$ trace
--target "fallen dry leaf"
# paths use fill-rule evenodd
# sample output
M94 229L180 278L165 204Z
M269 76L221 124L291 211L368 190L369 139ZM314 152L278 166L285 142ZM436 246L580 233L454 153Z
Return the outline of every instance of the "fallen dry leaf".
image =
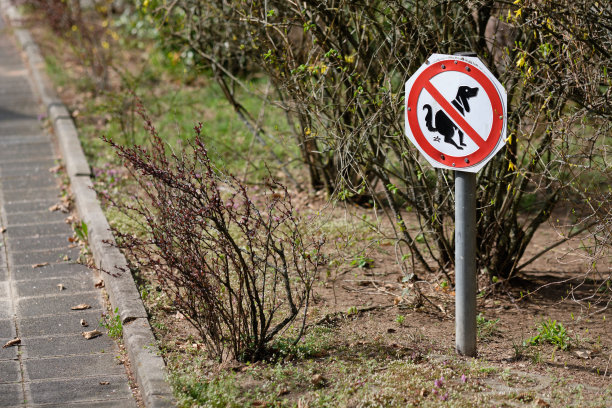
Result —
M0 228L0 233L2 233L6 232L7 229L5 227L1 227L3 228Z
M40 263L34 264L33 263L32 268L37 268L49 265L49 263L47 262L42 262L44 263Z
M68 241L72 243L76 241L76 238L74 237L68 237Z
M97 281L94 286L97 288L103 288L105 285L104 281L101 279Z
M82 319L80 321L81 326L86 327L88 327L88 322L87 324L86 320Z
M316 374L311 377L311 383L316 387L322 386L326 381L322 374Z
M15 346L21 343L21 339L20 338L16 338L14 339L9 341L5 344L4 344L2 348L6 348L10 347Z
M64 261L69 261L70 259L71 258L67 255L63 255L65 256L61 259Z
M589 359L592 353L592 351L591 350L587 350L581 349L583 350L575 350L574 352L579 358L588 359Z
M65 289L64 285L60 283L61 284L57 284L57 286L59 290L60 291L65 290Z
M184 320L185 318L183 314L177 311L175 317L178 320Z
M92 307L88 304L80 304L76 306L74 306L70 309L72 310L82 310L89 309Z
M54 173L56 173L60 171L62 167L61 165L57 165L49 169L49 172Z
M69 209L68 204L60 203L50 206L48 209L50 212L60 211L63 213L68 213L69 211Z
M96 330L91 330L93 331L82 332L82 336L86 339L89 340L97 337L102 335L102 333L100 331Z
M76 222L77 221L77 217L75 215L71 215L65 218L65 223L67 224L71 224Z
M102 385L108 385L111 384L107 381L100 381L99 384Z

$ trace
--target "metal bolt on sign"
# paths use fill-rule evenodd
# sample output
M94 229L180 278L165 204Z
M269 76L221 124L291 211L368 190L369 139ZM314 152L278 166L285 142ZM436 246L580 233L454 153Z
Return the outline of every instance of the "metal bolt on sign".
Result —
M407 136L433 167L455 171L455 307L456 349L460 355L476 356L476 294L477 290L476 269L476 173L506 144L507 100L505 89L474 53L458 53L454 55L433 54L410 78L405 84L406 98L405 130Z

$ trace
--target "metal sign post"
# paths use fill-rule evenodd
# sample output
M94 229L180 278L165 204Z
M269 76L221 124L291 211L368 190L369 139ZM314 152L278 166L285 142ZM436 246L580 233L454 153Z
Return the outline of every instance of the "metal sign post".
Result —
M476 265L476 174L467 172L457 171L455 175L455 303L456 350L460 355L476 356L476 294L477 290Z
M406 135L433 167L455 171L455 256L456 350L460 355L476 356L476 295L477 289L476 268L476 173L504 146L507 116L506 93L503 87L474 53L460 53L453 56L434 54L406 82L406 108L405 125Z
M456 349L459 354L469 356L476 356L477 326L476 301L477 287L476 262L476 173L456 171L455 176L455 313ZM475 53L456 53L457 56L478 57Z

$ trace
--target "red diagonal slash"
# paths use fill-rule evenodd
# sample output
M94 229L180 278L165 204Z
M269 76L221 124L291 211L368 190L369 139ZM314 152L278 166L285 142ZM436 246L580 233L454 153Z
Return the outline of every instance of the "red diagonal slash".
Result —
M438 103L447 115L449 115L465 134L467 135L481 148L485 145L486 141L475 131L463 117L443 96L431 83L430 81L425 81L424 87L429 93Z

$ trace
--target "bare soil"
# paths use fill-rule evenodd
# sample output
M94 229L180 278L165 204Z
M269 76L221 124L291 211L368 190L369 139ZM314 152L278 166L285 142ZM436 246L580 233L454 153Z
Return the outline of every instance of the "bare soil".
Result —
M474 389L459 391L476 394L476 400L456 401L457 406L519 406L532 403L537 406L612 406L612 359L611 312L607 305L612 297L611 291L597 293L604 275L589 272L580 251L571 250L577 243L571 241L544 255L511 282L497 285L477 300L480 319L477 358L458 356L455 351L454 292L442 273L430 276L418 270L423 297L420 302L405 294L406 284L396 262L393 246L383 240L380 245L367 251L370 267L358 267L347 262L344 267L320 277L315 288L314 302L309 312L309 330L323 327L331 330L331 341L307 361L287 361L310 375L311 381L285 386L276 398L303 406L326 406L314 402L312 382L321 375L328 384L342 381L336 362L341 361L359 366L371 360L391 363L408 359L432 370L430 375L446 365L485 367L474 372ZM166 348L167 358L179 367L183 358L176 355L199 348L192 330L170 305L161 306L159 300L147 303L163 330L156 330ZM265 382L254 380L259 374L251 368L237 363L219 365L210 361L204 371L208 380L227 370L240 373L237 380L244 391L265 389ZM569 337L569 347L565 350L550 344L529 345L527 340L539 333L537 328L548 319L562 323ZM544 225L533 241L524 259L528 259L559 238L553 225ZM438 400L430 395L437 390L419 385L415 396L404 401L409 406L436 406ZM369 210L350 208L347 223L356 225ZM303 206L315 212L321 202L312 197ZM483 274L479 277L481 290L491 287L489 278ZM325 207L336 219L344 217L342 210ZM575 399L575 389L586 391L586 400ZM364 403L348 400L342 406L370 406ZM401 406L394 399L379 406ZM388 375L396 375L384 365L373 370L387 370ZM330 387L327 392L345 392ZM369 382L372 378L372 373L363 377ZM144 278L151 285L153 276ZM462 368L454 368L450 372L458 373ZM352 250L361 253L357 244ZM269 401L261 406L274 406Z

